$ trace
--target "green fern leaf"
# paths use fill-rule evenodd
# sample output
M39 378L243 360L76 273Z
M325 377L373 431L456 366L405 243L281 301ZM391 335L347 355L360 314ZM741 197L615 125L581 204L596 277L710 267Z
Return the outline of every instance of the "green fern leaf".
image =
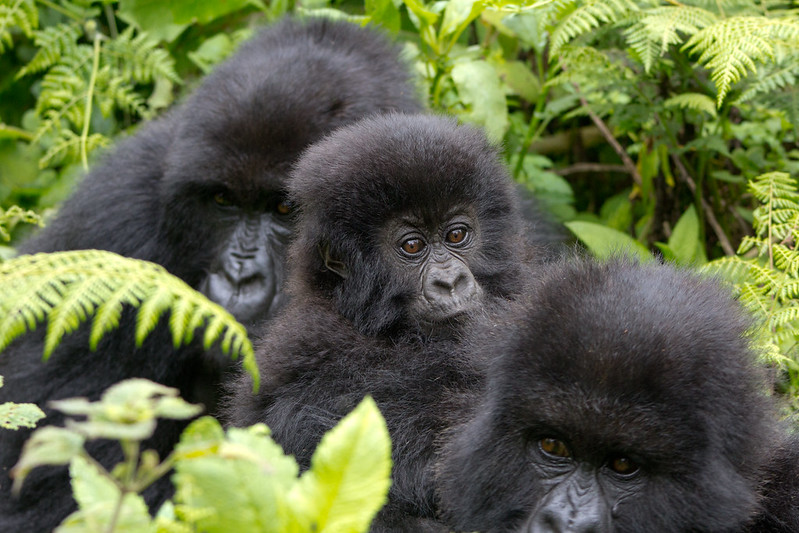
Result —
M133 28L129 27L116 38L104 45L102 58L103 62L110 65L119 66L118 75L123 79L139 83L150 83L159 78L167 79L180 85L181 80L175 71L173 59L166 50L157 47L158 43L143 32L134 37Z
M711 12L701 8L684 5L664 6L647 10L637 17L635 23L624 32L628 43L641 59L647 73L656 59L667 52L669 46L682 43L683 39L682 35L691 36L701 29L710 25L717 21L716 15Z
M17 75L17 78L42 71L59 62L62 57L75 54L78 40L82 33L80 25L60 23L35 32L33 36L34 44L39 48L31 61L22 68Z
M127 305L139 308L136 318L136 342L140 345L165 312L177 311L178 318L168 322L176 346L190 342L193 332L188 327L205 324L204 346L208 348L217 341L224 352L235 358L242 356L245 369L252 374L257 389L258 374L251 345L244 327L219 305L212 302L158 265L119 256L110 252L94 250L83 250L18 257L0 264L0 281L4 289L4 296L0 303L0 351L17 337L44 321L48 321L44 358L48 358L63 337L93 316L90 344L93 349L103 334L118 326L122 306Z
M792 19L771 18L754 16L739 16L725 19L704 28L692 36L682 49L701 54L697 61L711 71L711 78L714 82L718 92L716 105L720 107L724 99L735 83L757 71L756 64L774 61L775 47L782 41L791 42L794 46L799 43L799 21Z
M676 107L684 109L691 109L696 111L708 113L711 117L715 118L717 114L714 102L711 98L706 95L699 93L685 93L668 98L664 103L664 107Z
M769 95L787 87L791 87L795 85L797 76L799 72L799 57L791 56L782 67L768 73L755 81L734 101L739 104L752 100L755 96L762 95Z
M561 47L568 42L581 35L587 33L603 24L613 23L632 13L639 11L638 5L632 0L589 0L582 2L580 6L575 8L578 2L574 0L563 4L565 13L551 34L551 55L556 56L559 52Z
M13 47L13 39L11 33L12 28L18 28L28 37L32 36L39 23L38 12L34 0L0 0L0 53L2 53L8 48Z

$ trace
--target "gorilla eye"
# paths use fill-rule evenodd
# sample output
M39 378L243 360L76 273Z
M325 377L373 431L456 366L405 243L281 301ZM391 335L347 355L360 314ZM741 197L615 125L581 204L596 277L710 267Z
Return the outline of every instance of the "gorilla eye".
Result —
M402 243L401 247L404 252L409 255L417 255L423 250L425 246L424 242L420 239L416 238L412 238L407 240Z
M629 476L636 473L639 469L639 466L632 460L623 456L618 456L610 460L608 464L611 470L618 474L625 476Z
M220 193L215 194L213 199L216 204L220 206L227 207L232 205L234 203L230 199L227 194L223 192L218 192Z
M276 211L281 215L287 215L293 211L293 207L290 203L286 201L281 201L283 202L278 203L276 207Z
M462 243L465 239L467 235L467 230L464 228L457 228L448 232L446 236L446 241L452 244L458 244Z
M544 438L539 441L539 446L542 451L549 455L563 458L567 458L571 456L571 453L565 443L557 439L551 438Z

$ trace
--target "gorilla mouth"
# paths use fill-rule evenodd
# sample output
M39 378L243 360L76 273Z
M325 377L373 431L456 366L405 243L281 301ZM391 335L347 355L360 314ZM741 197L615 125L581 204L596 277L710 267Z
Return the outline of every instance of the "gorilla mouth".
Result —
M239 321L245 324L254 321L262 315L268 313L272 305L276 290L274 284L266 277L262 275L255 275L239 281L233 280L223 271L210 273L200 286L199 290L212 300L221 305Z

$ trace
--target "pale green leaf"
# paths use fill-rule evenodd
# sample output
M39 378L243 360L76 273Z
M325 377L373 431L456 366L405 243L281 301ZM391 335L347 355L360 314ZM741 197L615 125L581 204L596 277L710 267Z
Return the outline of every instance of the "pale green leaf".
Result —
M482 126L490 140L497 142L502 139L509 125L507 103L497 71L486 61L467 61L456 63L452 70L451 74L461 100L466 106L465 110L453 110L466 121Z
M310 517L313 531L331 533L353 533L367 531L374 516L385 503L390 485L391 459L391 446L387 427L373 399L367 397L332 430L325 435L312 458L311 469L303 474L299 483L290 493L290 501L300 516Z
M580 221L572 221L564 223L568 229L583 242L594 255L600 258L605 258L619 254L628 254L644 260L653 260L650 252L640 243L628 235L617 230L595 223Z

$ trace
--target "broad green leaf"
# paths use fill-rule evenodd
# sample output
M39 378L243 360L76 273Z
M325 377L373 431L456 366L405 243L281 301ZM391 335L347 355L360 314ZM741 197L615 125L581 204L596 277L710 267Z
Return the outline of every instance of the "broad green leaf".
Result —
M179 459L185 458L190 459L217 452L219 445L225 440L225 434L219 422L211 416L204 416L194 421L185 429L181 435L180 441L175 449L176 458Z
M707 259L702 241L700 239L699 219L693 204L681 217L675 225L671 235L668 241L668 247L673 251L675 260L681 264L703 264L707 262Z
M505 96L499 77L495 69L485 61L468 61L455 64L451 74L461 100L468 108L464 111L456 112L465 120L482 126L490 140L498 143L502 138L509 125L508 112Z
M167 2L156 0L121 0L119 10L124 19L156 37L169 41L174 40L190 23L206 24L216 19L250 5L256 6L264 11L266 7L258 0L227 0L223 2L216 0L174 0Z
M449 0L446 5L439 35L441 39L451 36L453 41L457 38L472 21L479 16L484 4L483 0Z
M46 465L62 465L67 464L83 450L84 439L81 435L64 428L53 426L46 426L36 430L26 442L24 446L19 460L12 470L12 475L14 477L13 492L19 491L25 478L33 468Z
M202 411L202 406L190 404L178 397L178 389L168 387L140 378L134 378L117 383L104 392L99 402L90 402L83 398L73 398L51 402L52 407L70 415L84 415L88 417L86 421L69 421L68 426L91 439L101 438L140 441L150 437L154 432L156 425L156 418L184 419L196 416Z
M297 482L298 467L293 458L284 455L281 448L268 437L268 432L262 424L246 429L230 428L224 442L220 443L216 455L204 453L197 444L202 439L215 436L216 430L210 422L205 421L194 427L188 441L180 444L181 452L176 460L174 481L177 487L176 500L189 508L205 510L209 513L197 521L198 529L210 533L225 533L233 531L284 532L289 521L289 510L285 500L290 487ZM197 453L186 453L193 444Z
M603 223L609 227L623 232L629 228L633 220L632 205L629 198L630 190L628 189L607 199L602 205L600 212L600 216Z
M214 66L231 53L234 48L234 44L230 37L225 33L219 33L203 41L201 45L194 51L187 54L188 58L204 72L202 73L208 73Z
M290 494L290 502L299 516L311 518L312 531L332 533L362 532L367 530L374 516L385 503L390 485L391 461L391 447L389 434L384 420L372 398L367 397L333 429L326 434L312 457L311 469L305 473Z
M121 494L117 485L99 471L97 466L88 462L85 458L78 456L73 459L70 466L70 475L72 479L73 494L79 505L79 510L66 518L56 530L57 533L106 533L114 520L114 533L147 533L156 531L155 525L151 520L147 505L139 494L128 493L123 497L122 505L117 514L117 507Z
M594 255L600 258L605 258L619 253L632 255L644 260L652 260L650 252L640 243L628 235L617 230L596 223L577 221L565 222L568 229L583 242Z
M389 31L396 34L400 30L401 22L400 12L392 0L365 0L365 13L370 19L372 23L377 24L385 28Z
M418 0L402 0L404 5L407 7L410 18L419 29L435 24L439 16L436 12L429 10L423 3Z
M33 428L39 420L46 415L41 410L36 404L7 402L0 405L0 428L4 428L14 430L24 427Z
M509 61L495 66L500 77L511 90L529 102L535 102L538 98L541 89L539 81L532 73L529 66L519 61Z

